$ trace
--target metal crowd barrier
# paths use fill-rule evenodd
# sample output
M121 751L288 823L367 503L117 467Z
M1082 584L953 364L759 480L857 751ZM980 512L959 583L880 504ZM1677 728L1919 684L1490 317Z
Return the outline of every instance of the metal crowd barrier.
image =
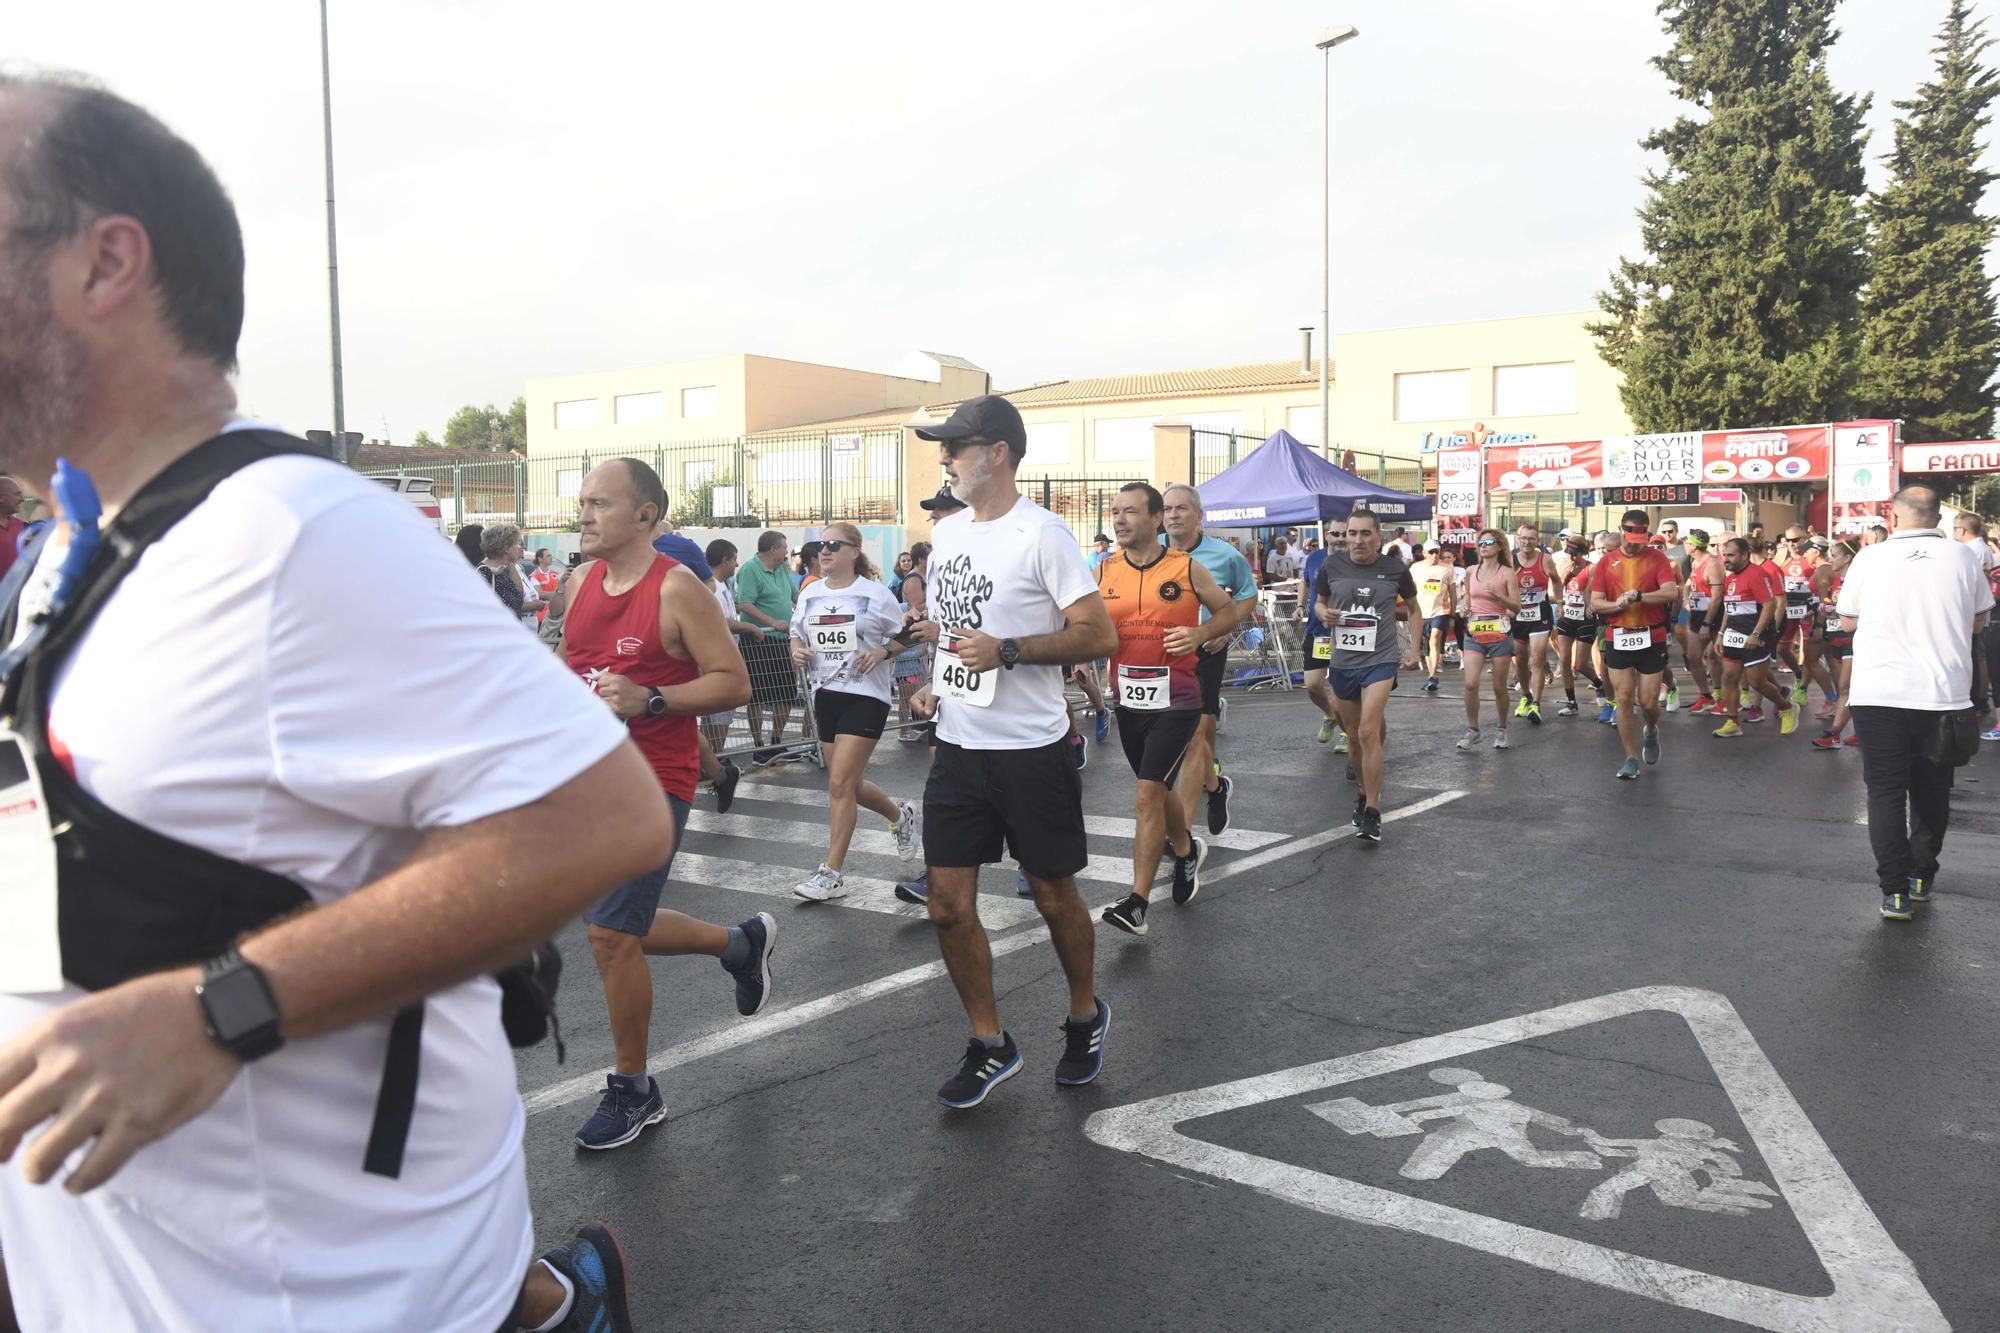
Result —
M700 720L703 733L717 757L735 758L766 753L770 762L806 761L820 768L826 767L822 747L813 730L810 685L806 674L791 664L789 638L770 636L758 644L741 635L738 642L751 678L752 700L727 713L705 716ZM774 725L781 710L784 714L783 740ZM752 710L759 714L753 729Z

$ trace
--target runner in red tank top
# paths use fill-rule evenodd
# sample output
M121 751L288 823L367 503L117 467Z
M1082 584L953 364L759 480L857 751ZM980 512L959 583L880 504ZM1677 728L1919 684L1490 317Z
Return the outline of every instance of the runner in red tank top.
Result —
M676 821L676 850L683 840L698 769L696 718L728 710L750 699L749 676L711 592L691 571L651 548L652 531L667 501L655 471L639 460L613 458L584 477L579 496L581 548L586 560L564 584L564 651L572 668L626 724L666 793ZM584 914L592 950L605 990L617 1062L599 1106L575 1137L582 1148L617 1148L665 1118L663 1097L646 1069L653 987L645 955L706 954L718 958L735 980L737 1010L746 1017L760 1011L769 996L769 958L776 945L776 919L763 912L734 928L723 928L658 906L673 861L616 889Z
M1554 608L1550 601L1552 590L1561 586L1552 559L1542 547L1540 529L1524 521L1515 528L1515 562L1520 607L1513 619L1512 632L1515 642L1514 667L1522 696L1513 714L1539 726L1542 721L1539 702L1548 680L1548 644L1554 621Z

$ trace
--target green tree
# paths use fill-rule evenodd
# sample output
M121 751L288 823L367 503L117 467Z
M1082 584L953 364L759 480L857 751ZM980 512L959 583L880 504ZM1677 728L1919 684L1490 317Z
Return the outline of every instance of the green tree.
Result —
M1993 378L2000 367L2000 320L1983 258L1996 224L1979 206L1995 174L1980 165L1980 143L2000 81L1980 58L1991 43L1963 0L1952 0L1937 41L1935 74L1910 101L1898 101L1889 179L1867 204L1873 238L1871 279L1863 304L1863 353L1858 394L1863 411L1870 415L1904 420L1903 438L1918 442L1988 437L1994 418Z
M419 448L433 448L440 447L439 442L432 437L426 429L420 429L412 441L412 446Z
M1659 431L1825 420L1849 414L1858 350L1859 293L1865 276L1864 227L1856 204L1864 189L1863 147L1866 98L1837 94L1825 68L1835 0L1664 0L1656 8L1671 39L1668 53L1652 61L1692 112L1641 141L1666 161L1646 176L1648 196L1639 210L1643 256L1622 261L1598 301L1608 318L1593 326L1603 357L1623 373L1621 397L1638 430Z
M741 527L760 526L753 493L744 494L746 512L719 518L714 515L714 492L718 486L729 487L733 485L732 478L708 476L702 478L683 493L670 511L670 521L674 526L717 527Z
M525 397L517 397L505 412L490 403L482 407L469 404L454 412L445 425L445 444L451 448L501 451L516 450L525 454L527 445L526 408Z

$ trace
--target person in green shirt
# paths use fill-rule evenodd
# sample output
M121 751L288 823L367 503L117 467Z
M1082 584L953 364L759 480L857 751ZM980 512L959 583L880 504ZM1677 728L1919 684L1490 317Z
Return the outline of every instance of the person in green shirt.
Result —
M789 657L790 621L797 592L787 565L788 541L782 532L766 531L758 538L756 558L743 563L736 575L736 596L740 619L758 626L762 632L758 638L742 637L741 644L752 687L752 696L745 712L756 749L754 761L767 764L777 757L793 705L797 702L797 678ZM773 710L773 727L767 748L763 731L763 711L767 706Z

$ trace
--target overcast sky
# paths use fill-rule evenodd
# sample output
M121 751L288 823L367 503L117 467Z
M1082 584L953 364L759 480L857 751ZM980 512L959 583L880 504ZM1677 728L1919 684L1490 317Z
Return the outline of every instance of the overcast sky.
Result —
M529 377L744 351L881 370L916 346L970 357L1007 389L1046 379L1287 359L1320 308L1320 27L1353 21L1363 36L1334 51L1333 326L1339 331L1586 308L1618 254L1635 246L1642 136L1676 111L1649 59L1664 45L1650 0L1281 0L949 6L930 3L663 5L614 0L333 0L332 52L348 427L403 443L468 401L507 403ZM317 5L310 0L98 1L12 7L9 55L92 73L159 114L206 153L237 201L249 247L249 310L240 375L244 408L295 430L330 425ZM1870 179L1878 179L1893 109L1926 75L1944 0L1846 0L1832 70L1841 89L1873 93Z

